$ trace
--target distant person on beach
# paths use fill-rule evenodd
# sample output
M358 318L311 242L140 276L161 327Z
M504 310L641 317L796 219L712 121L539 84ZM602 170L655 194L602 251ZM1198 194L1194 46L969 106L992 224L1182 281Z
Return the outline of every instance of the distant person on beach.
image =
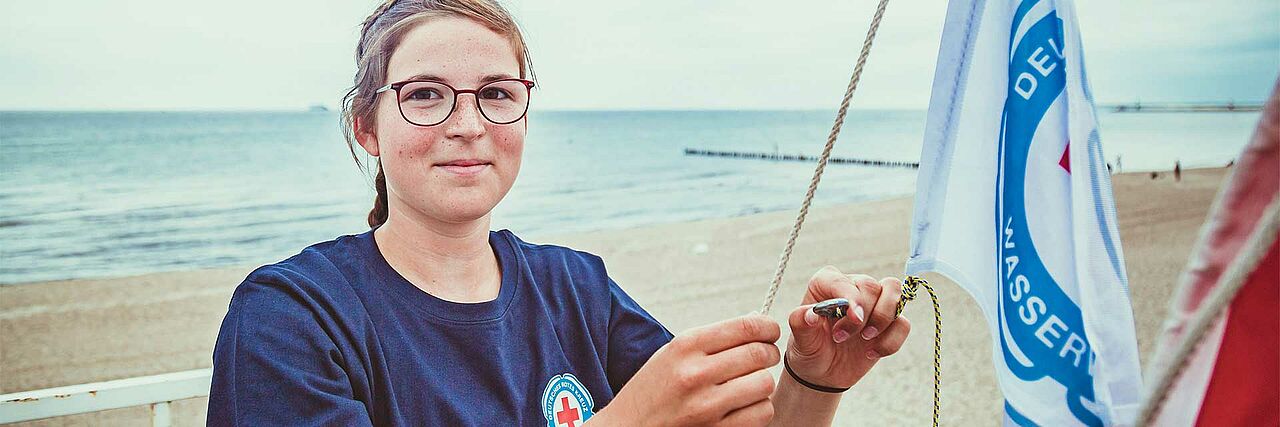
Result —
M881 358L897 352L911 329L908 320L893 316L902 283L824 268L813 275L801 304L789 313L789 348L779 352L780 325L765 316L747 315L673 335L611 280L600 257L563 247L528 243L507 230L490 231L490 212L514 185L521 162L533 74L523 36L509 13L491 0L391 1L383 3L362 24L354 83L343 104L344 129L354 157L357 146L375 159L377 196L368 218L371 230L312 245L290 259L256 269L236 288L216 342L207 420L209 425L623 425L830 425L843 391L856 384ZM837 297L850 300L850 314L837 320L819 316L810 309L814 303ZM767 369L785 360L787 367L777 383Z

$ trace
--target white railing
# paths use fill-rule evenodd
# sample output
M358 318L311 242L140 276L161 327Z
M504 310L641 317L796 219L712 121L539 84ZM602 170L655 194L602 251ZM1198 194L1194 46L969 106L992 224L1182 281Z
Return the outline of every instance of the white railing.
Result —
M0 395L0 424L17 422L130 407L150 405L153 426L169 426L171 421L170 402L209 395L212 369L199 369L187 371L101 382L75 385Z

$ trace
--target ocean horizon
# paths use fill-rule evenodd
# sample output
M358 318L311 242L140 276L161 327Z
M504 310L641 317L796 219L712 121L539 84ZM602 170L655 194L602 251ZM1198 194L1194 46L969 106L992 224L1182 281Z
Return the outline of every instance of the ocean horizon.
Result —
M365 218L373 198L369 177L358 169L342 136L335 111L0 111L0 284L122 276L168 271L270 263L288 257L310 244L368 230ZM563 110L531 112L521 172L511 192L494 211L493 229L507 228L523 236L539 236L738 216L798 208L814 167L812 163L687 156L684 149L750 152L816 156L822 151L835 112L822 110ZM1259 113L1100 113L1100 130L1106 158L1126 172L1171 169L1177 160L1184 168L1222 166L1233 160L1250 136ZM832 156L895 162L918 162L925 121L925 110L852 109ZM900 197L914 192L916 170L833 164L828 166L815 201L817 206Z

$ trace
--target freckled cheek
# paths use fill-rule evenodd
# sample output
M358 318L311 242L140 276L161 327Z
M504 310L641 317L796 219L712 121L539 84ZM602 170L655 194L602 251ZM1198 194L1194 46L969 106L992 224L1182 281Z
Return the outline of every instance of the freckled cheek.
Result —
M496 145L501 159L502 175L509 181L514 181L519 172L522 161L523 141L523 135L517 135L516 137L504 140L500 140Z
M522 154L525 135L523 131L513 129L509 132L506 132L495 135L495 143L502 156L510 161L518 163Z
M388 157L393 157L401 162L427 158L427 153L431 148L431 140L439 132L432 132L431 128L418 127L405 122L392 103L386 102L379 111L376 118L380 152L383 161L389 161Z
M429 135L425 135L421 132L416 132L399 135L394 142L394 152L396 157L404 161L412 161L422 159L428 159L430 151L434 145Z

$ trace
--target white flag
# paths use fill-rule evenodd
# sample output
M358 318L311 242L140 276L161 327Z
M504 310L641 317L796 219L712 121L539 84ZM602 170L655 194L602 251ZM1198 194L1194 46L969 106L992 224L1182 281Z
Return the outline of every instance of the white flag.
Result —
M983 310L992 332L996 373L1005 401L1006 425L1109 425L1130 423L1140 401L1141 381L1133 319L1109 178L1097 131L1094 107L1087 82L1074 7L1070 0L952 0L949 6L933 86L917 188L908 275L931 270L948 276L973 295Z

